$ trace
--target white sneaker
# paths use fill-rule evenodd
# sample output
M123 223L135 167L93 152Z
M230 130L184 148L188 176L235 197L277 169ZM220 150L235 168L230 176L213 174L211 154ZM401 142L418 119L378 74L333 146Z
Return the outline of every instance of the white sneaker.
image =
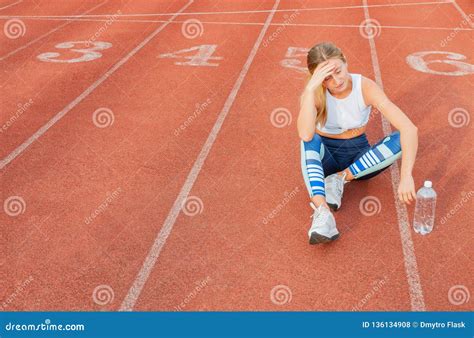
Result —
M311 207L315 210L314 213L311 217L313 218L311 227L308 232L309 240L309 244L316 244L329 242L334 240L339 237L339 233L336 227L335 219L330 210L321 204L317 209L314 204L310 202Z
M341 206L342 202L341 202L343 194L344 186L345 183L348 183L348 181L345 181L346 174L344 171L343 175L339 175L336 173L329 176L325 178L325 185L326 201L329 206L332 210L337 211Z

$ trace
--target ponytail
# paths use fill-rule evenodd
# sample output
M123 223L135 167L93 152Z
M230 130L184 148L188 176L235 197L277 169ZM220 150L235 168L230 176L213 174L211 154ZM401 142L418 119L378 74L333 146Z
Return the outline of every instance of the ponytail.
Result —
M321 124L319 125L324 126L326 123L327 119L326 98L326 91L322 84L316 89L315 96L315 100L320 103L320 106L317 112L316 125Z

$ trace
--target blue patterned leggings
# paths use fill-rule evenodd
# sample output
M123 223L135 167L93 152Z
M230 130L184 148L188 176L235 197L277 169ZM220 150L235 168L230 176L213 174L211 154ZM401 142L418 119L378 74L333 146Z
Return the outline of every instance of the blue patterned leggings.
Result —
M365 133L357 137L349 139L336 139L324 137L316 134L310 142L301 141L301 166L305 184L311 197L315 195L320 195L325 196L324 178L330 175L343 170L349 167L350 170L356 180L368 179L377 175L386 169L401 156L400 134L398 130L371 146L369 143Z

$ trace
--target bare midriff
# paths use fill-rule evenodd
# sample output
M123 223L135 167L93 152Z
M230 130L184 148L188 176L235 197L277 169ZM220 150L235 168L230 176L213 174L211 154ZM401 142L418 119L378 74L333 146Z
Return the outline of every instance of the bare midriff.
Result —
M348 139L360 136L364 133L366 129L366 125L363 126L358 128L350 129L347 130L342 133L338 134L331 134L325 133L317 129L314 131L321 136L336 139Z

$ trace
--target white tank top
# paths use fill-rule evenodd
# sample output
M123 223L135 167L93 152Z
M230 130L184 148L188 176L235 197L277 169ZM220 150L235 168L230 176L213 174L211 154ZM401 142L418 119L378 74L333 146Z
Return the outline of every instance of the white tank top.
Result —
M327 120L326 124L322 126L319 124L315 127L322 132L329 134L340 134L349 129L358 128L364 126L368 122L372 106L365 104L362 92L361 78L362 79L361 74L350 74L352 78L352 91L348 96L342 99L337 99L330 94L329 90L326 89L326 98Z

